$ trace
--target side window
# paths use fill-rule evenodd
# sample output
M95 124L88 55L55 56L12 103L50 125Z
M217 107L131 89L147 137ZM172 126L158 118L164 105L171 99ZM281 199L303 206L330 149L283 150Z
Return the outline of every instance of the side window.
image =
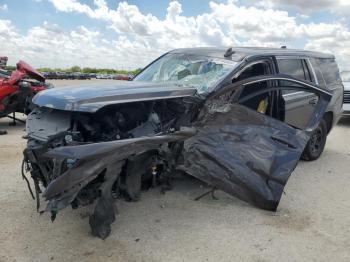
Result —
M322 73L315 59L310 59L312 65L314 69L318 82L318 84L322 86L326 86L326 83Z
M296 78L301 80L308 81L312 82L313 78L305 60L303 59L278 59L277 62L280 75L281 74L285 74ZM295 84L291 82L284 81L280 81L280 85L283 86L295 86ZM292 90L283 90L282 92L283 94L287 94L292 92Z
M232 82L237 82L251 77L264 75L272 73L267 62L259 62L261 63L256 63L251 65L247 67L235 78L234 78Z
M312 82L316 82L315 81L314 77L310 69L309 68L308 64L307 64L306 60L303 59L302 61L305 75L305 80Z
M273 97L270 93L264 93L260 95L253 98L246 102L246 106L263 114L272 115L272 106L271 108ZM234 78L232 82L237 82L248 78L270 74L271 70L267 62L258 62L247 67L237 76L239 77ZM270 85L270 83L265 81L261 81L250 85L249 88L245 88L242 94L243 96L247 95L246 92L250 93L262 90Z
M300 129L305 129L315 112L316 106L319 100L319 96L314 92L312 90L299 92L302 85L289 80L284 80L285 86L278 86L271 89L271 85L266 82L264 85L263 81L257 83L261 86L267 86L267 88L259 87L261 88L256 88L256 83L248 84L244 86L239 98L239 103L259 113L264 114L284 122L293 127ZM287 85L287 90L290 95L281 95L281 89L284 90Z
M278 65L279 73L289 75L298 79L305 80L306 80L305 72L302 61L304 61L300 59L278 59L277 61Z
M324 83L327 85L331 85L336 83L340 81L340 76L338 67L336 62L335 59L333 59L314 58L310 61L315 69L317 77L318 77L320 83L326 82Z
M280 93L279 91L271 90L272 85L273 81L260 81L249 84L245 86L240 94L239 103L259 113L263 114L279 119L277 104L278 96Z

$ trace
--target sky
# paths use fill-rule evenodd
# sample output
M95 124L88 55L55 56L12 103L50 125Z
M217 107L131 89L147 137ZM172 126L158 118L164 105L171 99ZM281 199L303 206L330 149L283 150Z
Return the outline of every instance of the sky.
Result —
M216 46L220 47L249 46L279 47L285 45L289 48L297 48L331 53L335 55L341 70L350 70L350 0L176 0L128 0L124 1L112 0L0 0L0 56L9 56L9 65L13 65L20 59L26 61L35 67L65 68L73 66L122 69L136 69L144 66L163 53L176 48L189 47Z

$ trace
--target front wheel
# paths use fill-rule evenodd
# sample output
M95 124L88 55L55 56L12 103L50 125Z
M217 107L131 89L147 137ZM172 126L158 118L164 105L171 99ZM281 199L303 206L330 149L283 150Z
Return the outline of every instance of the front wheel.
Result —
M326 142L327 136L327 127L326 123L324 119L322 119L317 127L312 134L309 141L306 146L303 153L301 158L304 160L311 161L318 159L321 155L323 153Z

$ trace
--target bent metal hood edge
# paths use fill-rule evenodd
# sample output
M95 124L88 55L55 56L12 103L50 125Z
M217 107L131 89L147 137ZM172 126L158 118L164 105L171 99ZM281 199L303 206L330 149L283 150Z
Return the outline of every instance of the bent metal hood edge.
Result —
M174 86L165 84L128 81L115 81L115 83L90 84L86 84L76 87L65 87L48 90L39 93L33 98L33 103L39 106L62 110L71 111L88 112L92 113L107 105L141 101L146 101L181 97L192 96L196 94L196 89Z

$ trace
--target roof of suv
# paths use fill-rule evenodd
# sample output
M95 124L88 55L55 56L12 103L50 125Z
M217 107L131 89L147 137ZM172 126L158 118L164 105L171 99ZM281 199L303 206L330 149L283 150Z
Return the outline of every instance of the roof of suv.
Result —
M247 57L261 55L265 55L288 56L302 56L320 58L327 58L332 59L335 57L331 54L329 54L318 52L310 51L294 49L280 48L275 48L253 47L232 47L232 49L235 53L232 56L232 60L236 61L240 61ZM219 58L224 58L224 55L228 48L220 47L222 48L202 47L196 48L186 48L176 49L169 52L172 53L185 53L198 55L209 56Z

